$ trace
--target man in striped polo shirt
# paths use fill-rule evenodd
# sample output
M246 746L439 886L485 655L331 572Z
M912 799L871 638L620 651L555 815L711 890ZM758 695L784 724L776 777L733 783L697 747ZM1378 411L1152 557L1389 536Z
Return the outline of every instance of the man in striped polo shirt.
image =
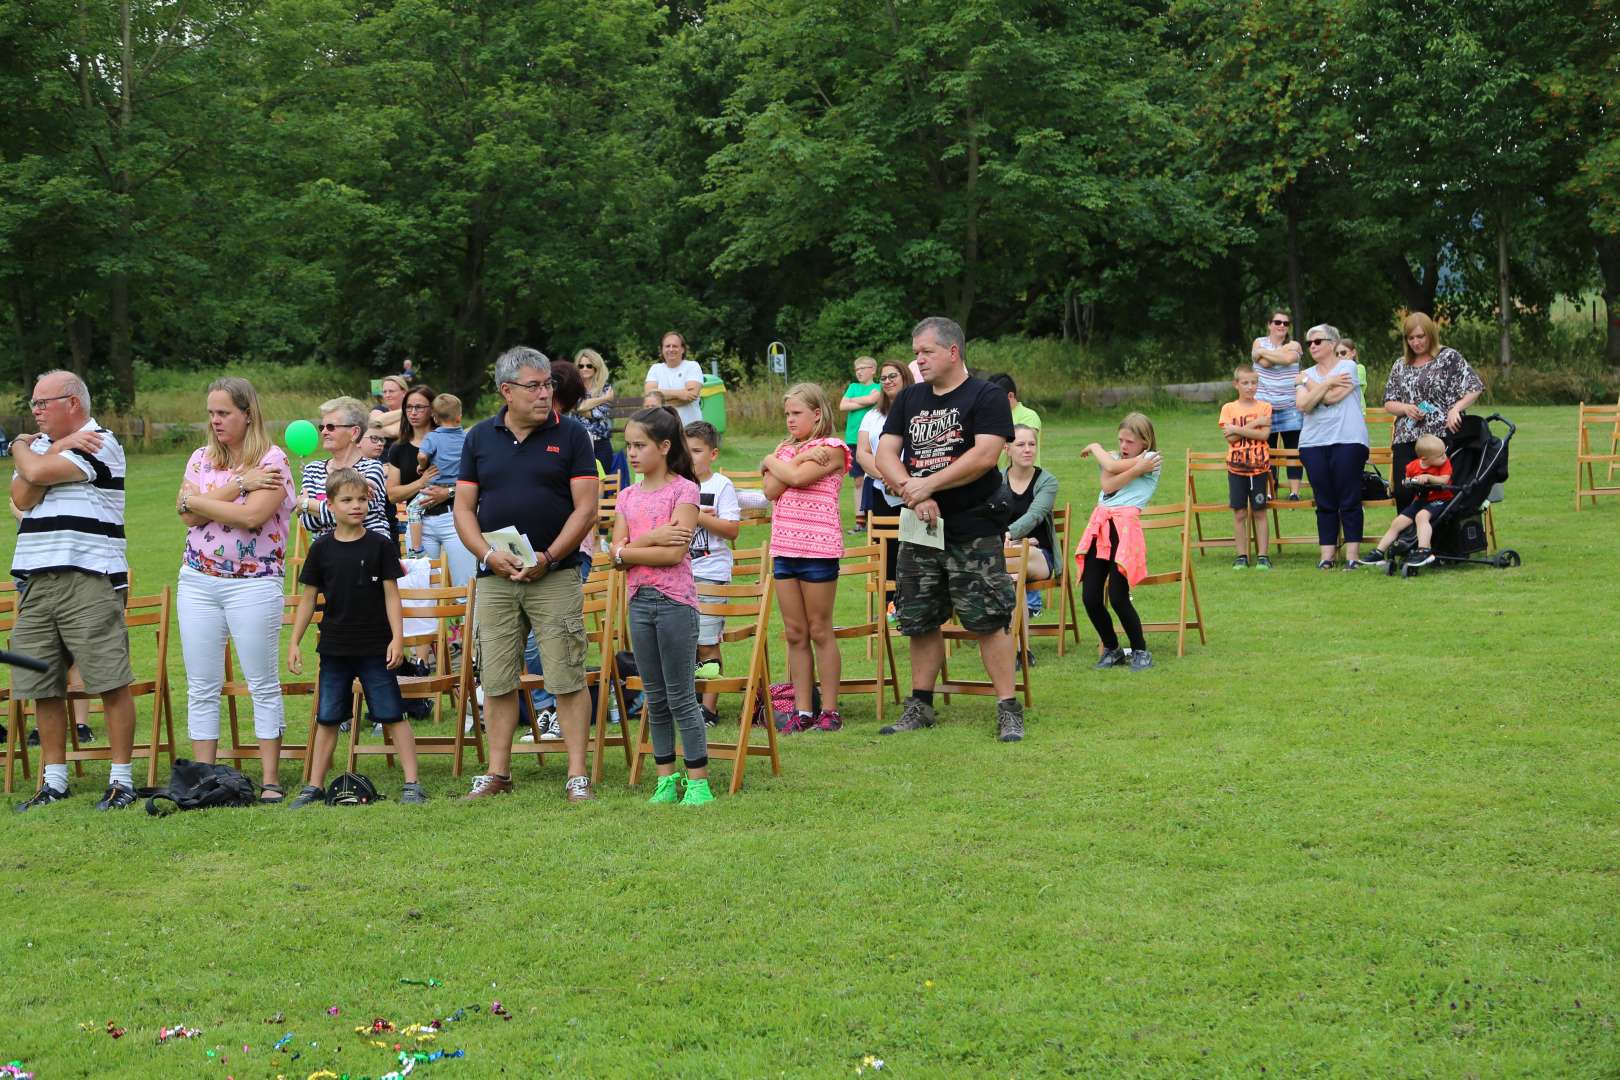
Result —
M125 457L119 442L90 417L90 397L84 382L69 371L52 371L37 379L30 406L40 434L19 436L10 444L15 466L9 496L23 512L11 570L22 590L11 640L12 650L39 658L50 666L46 674L14 669L11 688L16 699L35 700L41 750L41 786L35 795L15 808L20 811L55 802L69 795L66 764L67 670L76 661L87 692L101 695L112 754L110 782L97 810L122 809L136 800L131 770L135 716L129 685L133 679L123 605L129 581L124 527Z

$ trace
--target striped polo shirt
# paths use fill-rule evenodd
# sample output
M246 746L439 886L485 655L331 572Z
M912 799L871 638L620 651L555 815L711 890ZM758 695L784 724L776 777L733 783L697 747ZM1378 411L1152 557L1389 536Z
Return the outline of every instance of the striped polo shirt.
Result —
M128 568L124 521L126 464L124 451L111 432L101 429L92 418L80 430L91 429L102 437L102 445L95 455L77 448L65 454L83 473L84 479L51 485L39 503L27 511L22 518L12 564L12 576L24 580L34 573L62 570L75 570L109 577L116 589L128 587ZM54 441L42 433L31 442L33 452L44 455Z

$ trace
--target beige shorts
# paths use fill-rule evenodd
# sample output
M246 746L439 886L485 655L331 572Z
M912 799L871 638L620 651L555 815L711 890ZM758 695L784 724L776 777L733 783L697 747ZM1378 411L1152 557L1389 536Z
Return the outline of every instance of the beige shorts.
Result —
M125 617L125 592L115 589L107 576L73 571L49 571L31 574L21 596L10 640L10 650L40 659L50 665L50 671L41 673L18 667L12 669L13 695L22 700L62 697L66 695L68 666L77 663L86 693L98 694L124 687L134 682Z
M500 696L516 689L523 670L523 655L528 634L532 628L537 639L547 690L556 695L570 694L586 688L585 661L587 642L583 612L582 584L578 572L571 568L555 570L533 583L517 583L495 574L477 579L476 633L480 657L480 682L487 696Z

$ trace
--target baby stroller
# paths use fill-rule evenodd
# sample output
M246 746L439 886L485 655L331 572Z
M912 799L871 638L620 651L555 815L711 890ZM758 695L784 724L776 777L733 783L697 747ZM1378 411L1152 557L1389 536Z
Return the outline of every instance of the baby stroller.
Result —
M1507 568L1521 565L1520 554L1506 548L1487 558L1474 557L1489 550L1483 515L1486 505L1502 501L1504 484L1508 478L1508 447L1517 427L1498 413L1487 417L1465 416L1457 433L1451 438L1448 453L1453 472L1453 483L1444 489L1454 493L1451 501L1432 518L1434 562L1428 565L1481 565ZM1419 567L1407 565L1416 546L1416 527L1411 525L1396 540L1387 554L1386 575L1417 576ZM1505 427L1505 434L1498 436L1491 425ZM1404 484L1404 477L1392 479Z

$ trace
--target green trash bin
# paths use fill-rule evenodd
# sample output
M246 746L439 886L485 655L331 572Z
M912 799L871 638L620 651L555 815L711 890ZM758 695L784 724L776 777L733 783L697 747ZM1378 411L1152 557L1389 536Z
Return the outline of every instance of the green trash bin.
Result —
M724 434L727 426L726 401L726 389L720 376L712 374L704 375L699 402L703 419L714 426L717 432Z

